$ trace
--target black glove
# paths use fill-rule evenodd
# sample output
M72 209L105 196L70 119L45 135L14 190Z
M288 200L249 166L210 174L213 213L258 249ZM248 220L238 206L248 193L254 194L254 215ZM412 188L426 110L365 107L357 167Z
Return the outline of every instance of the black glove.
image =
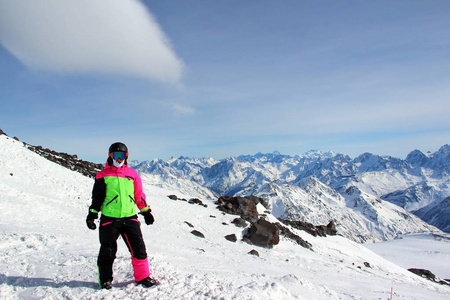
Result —
M89 211L89 213L86 219L86 223L88 228L92 230L94 230L96 229L96 225L94 221L94 220L98 218L98 213L95 213L91 211Z
M145 222L148 225L150 225L154 223L154 218L152 214L151 213L151 209L149 209L141 214L144 216Z

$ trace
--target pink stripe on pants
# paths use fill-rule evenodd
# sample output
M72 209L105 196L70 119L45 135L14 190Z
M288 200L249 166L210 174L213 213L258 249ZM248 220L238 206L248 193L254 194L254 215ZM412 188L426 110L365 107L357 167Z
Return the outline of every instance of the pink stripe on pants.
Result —
M145 278L150 276L148 260L147 258L145 259L139 259L132 257L132 262L134 273L135 280L137 281L137 282L142 280Z
M133 267L135 280L138 281L142 280L145 278L150 276L148 260L147 258L143 259L138 259L134 257L134 254L130 243L126 234L124 234L124 236L126 243L127 243L132 256L132 265Z

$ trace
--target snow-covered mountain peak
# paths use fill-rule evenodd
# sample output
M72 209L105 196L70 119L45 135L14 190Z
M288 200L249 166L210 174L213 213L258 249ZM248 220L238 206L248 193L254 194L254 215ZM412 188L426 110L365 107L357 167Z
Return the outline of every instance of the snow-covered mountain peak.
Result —
M428 154L416 149L408 154L405 160L413 166L420 166L426 164L430 157Z
M446 144L442 146L437 152L438 155L444 155L442 154L449 155L450 153L450 145L448 144Z
M262 164L271 163L282 163L285 161L290 159L291 157L287 155L283 155L278 152L279 151L275 151L271 153L264 153L258 152L257 154L253 155L241 155L236 158L238 161L245 162L257 162Z
M301 155L300 156L305 158L316 159L332 158L336 156L337 154L336 152L332 151L313 150L310 150Z
M450 147L447 143L447 145L442 146L438 151L433 154L431 158L428 162L428 167L434 169L436 174L435 175L440 177L445 176L450 176Z
M375 155L371 153L364 153L354 159L353 163L357 167L359 172L365 172L382 171L388 169L405 170L409 167L406 162L400 159L389 156L385 156Z

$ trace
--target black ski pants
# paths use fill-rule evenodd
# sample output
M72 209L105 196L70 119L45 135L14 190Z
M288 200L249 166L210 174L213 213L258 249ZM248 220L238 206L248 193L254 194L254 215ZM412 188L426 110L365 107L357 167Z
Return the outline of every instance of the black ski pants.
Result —
M117 240L119 236L121 236L132 256L133 260L141 261L147 259L146 247L142 235L138 219L136 218L115 219L107 218L102 218L100 223L99 236L101 246L100 249L97 262L99 274L99 282L100 286L104 282L113 280L113 263L116 257L117 249Z

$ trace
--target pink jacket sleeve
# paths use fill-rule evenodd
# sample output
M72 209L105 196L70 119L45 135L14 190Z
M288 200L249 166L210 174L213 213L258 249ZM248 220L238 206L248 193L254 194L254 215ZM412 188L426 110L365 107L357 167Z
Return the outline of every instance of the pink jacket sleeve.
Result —
M140 211L140 212L144 212L150 209L146 201L146 196L144 192L143 193L142 181L139 175L136 172L136 176L134 181L134 185L135 201L137 206Z

